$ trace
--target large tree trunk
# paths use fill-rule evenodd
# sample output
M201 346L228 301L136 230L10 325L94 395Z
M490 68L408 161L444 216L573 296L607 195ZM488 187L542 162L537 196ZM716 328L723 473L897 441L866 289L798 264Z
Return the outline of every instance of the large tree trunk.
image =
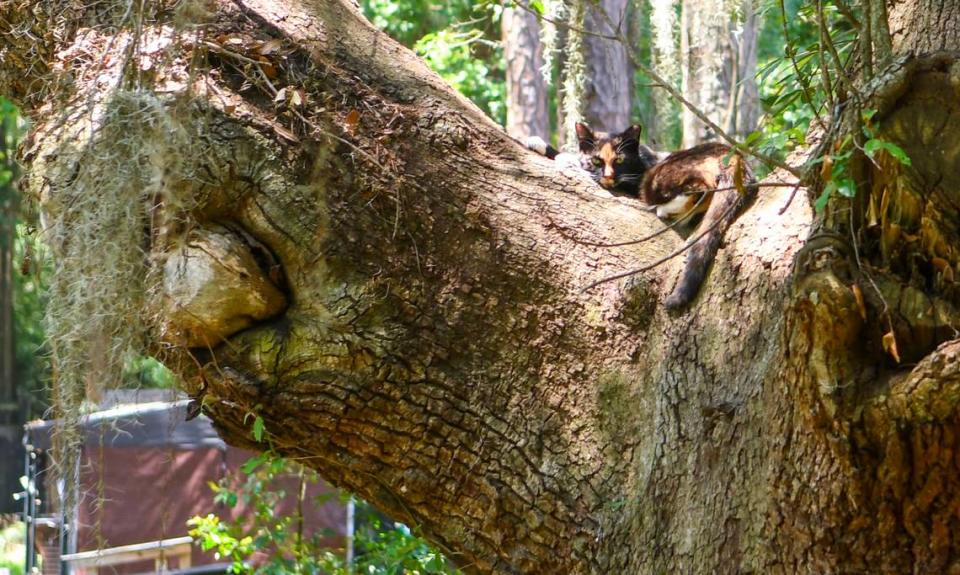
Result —
M402 48L374 30L348 1L236 0L205 5L213 12L134 14L137 25L79 26L110 11L64 13L53 3L36 2L30 11L0 3L0 42L0 91L15 96L37 123L23 155L31 168L31 190L43 199L49 218L68 230L77 193L114 193L100 184L129 157L133 186L142 187L152 231L143 238L152 270L163 269L161 304L168 310L165 337L191 345L196 362L179 365L187 386L229 441L250 446L251 414L263 417L271 446L316 467L329 480L358 494L428 535L470 572L534 573L937 572L960 567L960 475L955 450L960 421L960 343L950 341L958 297L946 273L927 285L908 275L958 268L956 160L960 153L951 56L914 58L876 109L914 161L911 169L881 163L871 177L887 218L899 218L900 243L888 242L890 266L882 268L880 250L852 249L845 236L819 232L807 242L816 217L802 191L784 212L792 187L768 187L731 230L700 295L686 312L668 314L660 304L682 263L679 259L624 281L581 289L600 277L654 261L683 243L670 233L640 245L610 248L595 245L640 237L660 226L634 199L611 197L578 173L557 173L551 162L525 151ZM902 368L883 349L883 314L874 283L894 310ZM956 48L957 12L935 20L941 48ZM815 224L824 231L853 212L829 209ZM869 281L857 271L857 259L874 255L876 263ZM161 22L205 21L176 35ZM130 50L125 30L145 34L140 51ZM138 133L146 147L115 147ZM76 247L53 234L58 253ZM788 181L778 170L768 180Z
M727 68L730 77L729 82L731 95L728 106L727 119L727 130L743 140L758 127L761 114L759 91L756 79L759 35L762 26L759 3L752 0L742 0L741 5L743 22L737 34L731 34L732 57Z

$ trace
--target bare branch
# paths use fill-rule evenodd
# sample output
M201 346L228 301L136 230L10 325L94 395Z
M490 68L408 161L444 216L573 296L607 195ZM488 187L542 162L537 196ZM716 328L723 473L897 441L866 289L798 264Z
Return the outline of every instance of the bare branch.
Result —
M580 292L585 292L599 285L648 271L662 264L687 251L724 221L737 206L734 202L710 226L695 237L687 241L685 245L678 249L650 264L637 268L602 278L584 287Z

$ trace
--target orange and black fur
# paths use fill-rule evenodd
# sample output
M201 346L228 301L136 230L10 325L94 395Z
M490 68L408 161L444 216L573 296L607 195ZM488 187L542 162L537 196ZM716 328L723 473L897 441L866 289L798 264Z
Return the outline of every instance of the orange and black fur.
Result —
M757 191L756 182L745 159L727 145L716 143L708 143L673 153L646 172L640 190L643 201L655 209L661 219L672 220L687 216L692 223L701 213L702 218L688 239L688 249L682 274L670 296L665 300L667 309L675 309L686 305L695 297L718 250L727 228L753 200Z
M659 161L660 155L638 141L643 128L637 123L618 133L610 133L595 131L585 124L577 122L575 126L578 142L578 155L561 153L538 138L528 139L527 146L551 159L570 164L577 165L589 174L604 189L620 192L634 196L638 195L641 181L645 173Z

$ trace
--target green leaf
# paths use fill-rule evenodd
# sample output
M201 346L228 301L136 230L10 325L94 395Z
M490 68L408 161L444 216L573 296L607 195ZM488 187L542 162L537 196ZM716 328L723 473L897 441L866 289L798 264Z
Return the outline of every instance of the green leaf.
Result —
M895 144L878 138L873 138L864 143L864 151L869 157L873 158L877 151L881 150L885 151L902 164L908 166L912 166L912 161L902 148Z
M822 193L815 202L815 209L817 213L822 213L831 195L836 189L836 182L832 181L827 182Z
M903 165L910 166L912 165L912 161L902 148L891 142L883 141L882 144L883 149L896 159Z
M882 148L882 140L871 138L865 142L863 148L865 153L872 159L877 151Z
M249 475L253 473L263 462L263 455L259 455L253 457L249 459L241 465L241 470L244 474Z
M252 433L253 437L257 442L261 442L263 437L264 429L264 422L261 416L256 416L253 426Z
M850 178L843 178L838 180L836 185L838 193L844 197L851 198L855 196L857 191L855 182Z
M536 12L541 17L545 14L545 9L542 1L538 0L532 0L529 4L529 8Z

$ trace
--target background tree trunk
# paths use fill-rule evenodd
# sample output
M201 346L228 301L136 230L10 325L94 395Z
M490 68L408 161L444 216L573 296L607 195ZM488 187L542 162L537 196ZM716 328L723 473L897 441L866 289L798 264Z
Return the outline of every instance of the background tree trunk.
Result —
M731 102L727 117L728 132L743 140L758 127L761 114L760 96L756 79L759 35L762 24L759 12L760 6L753 0L741 0L742 20L739 31L731 34L731 46L734 57L730 63L729 69L736 69L735 80L730 82Z
M139 15L146 41L133 59L121 58L125 25L79 28L93 14L46 14L40 1L29 10L0 3L0 55L0 92L15 96L35 120L32 142L24 148L31 188L56 222L54 250L63 254L72 218L60 218L80 192L108 195L111 169L146 175L115 186L139 187L152 218L147 244L152 268L166 271L159 290L168 309L207 310L221 326L248 315L246 304L216 306L180 295L191 281L204 286L205 262L184 255L215 242L236 258L226 282L257 301L278 289L286 305L235 333L195 330L209 342L176 368L228 441L250 446L250 415L262 417L271 446L314 466L332 483L351 490L431 537L472 573L945 572L960 565L960 464L955 456L960 382L955 335L957 296L943 269L958 269L956 160L960 154L951 54L905 58L875 102L886 135L905 146L912 168L877 157L863 201L880 198L883 224L863 229L858 250L810 207L819 190L799 194L785 210L793 185L770 186L731 229L703 290L689 309L669 315L658 302L670 291L681 260L584 292L582 287L603 276L653 262L684 242L668 233L641 245L601 248L660 228L636 199L611 197L578 173L558 173L552 163L524 150L406 51L368 26L350 2L239 0L209 5L204 43L160 27L169 13ZM903 366L884 351L885 331L893 320ZM929 34L953 34L960 13L950 13ZM118 129L145 144L116 150ZM110 274L91 252L91 269ZM777 170L768 182L792 182Z
M684 96L727 132L742 136L754 130L759 118L759 97L755 78L757 61L758 18L753 0L683 0L681 21L681 54ZM683 147L689 147L717 137L688 108L682 108Z
M678 28L677 23L677 0L652 0L650 17L652 32L651 52L653 68L658 75L673 86L680 87L681 72ZM649 135L666 149L677 140L675 135L678 125L677 118L681 115L678 104L664 88L653 86L651 88L655 113Z
M584 39L585 46L587 79L584 97L584 118L591 127L600 131L617 132L624 130L632 124L632 103L633 69L627 56L626 47L616 41L588 35ZM627 34L628 0L602 0L595 5L589 4L585 19L586 29L599 34L611 35L617 31ZM618 30L609 25L601 10Z
M607 17L617 27L627 30L627 0L603 0L596 5L586 2L575 2L570 9L570 23L576 28L567 30L563 37L562 84L558 93L558 124L561 128L561 144L573 143L573 150L576 146L574 124L582 120L596 130L620 132L632 124L632 99L633 71L626 54L626 48L618 42L596 36L595 34L611 35L615 32L607 22ZM589 34L580 34L576 29L584 28Z
M506 77L507 109L506 130L509 135L522 140L530 136L537 136L547 139L550 131L545 84L542 72L543 64L542 51L540 43L540 28L536 15L526 10L517 8L505 7L501 16L502 41L506 66Z
M17 391L17 382L15 378L15 351L13 315L14 281L13 259L18 199L13 180L15 174L14 149L16 127L14 117L0 112L0 460L14 462L22 459L21 439L23 419ZM21 472L16 465L12 464L4 467L0 476L0 493L15 493L21 491L18 480ZM16 502L9 496L0 503L0 513L12 513L16 511Z

